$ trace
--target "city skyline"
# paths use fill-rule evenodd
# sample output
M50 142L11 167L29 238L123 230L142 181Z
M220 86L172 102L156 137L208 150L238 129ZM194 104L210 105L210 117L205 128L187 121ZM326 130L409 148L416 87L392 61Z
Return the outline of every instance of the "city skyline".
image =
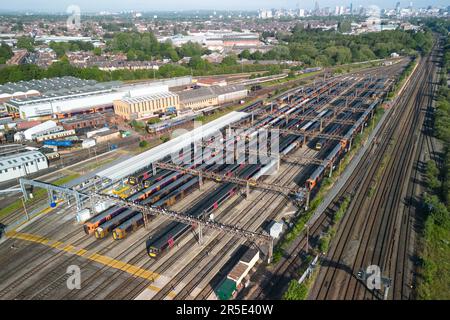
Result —
M20 0L8 4L8 8L0 7L0 11L15 11L38 12L65 12L70 5L77 5L81 8L82 12L91 12L108 11L112 12L123 11L181 11L204 10L232 10L253 11L263 8L267 9L276 8L295 9L299 8L312 9L317 5L315 0L302 1L294 0L282 0L278 1L270 0L249 0L244 3L237 0L230 0L225 3L216 1L198 0L188 3L178 0L166 0L163 4L155 1L135 0L130 0L125 3L120 1L112 0L100 0L94 3L86 0L79 0L75 2L71 0L58 1L57 5L53 1L43 0ZM383 8L395 8L397 1L384 0L371 2L363 1L321 0L323 1L317 1L320 7L348 6L352 3L354 8L361 6L377 5ZM412 2L414 8L427 7L430 5L437 6L446 6L449 4L445 0L436 1L432 4L427 1L421 0ZM410 5L410 1L400 1L400 7L406 7Z

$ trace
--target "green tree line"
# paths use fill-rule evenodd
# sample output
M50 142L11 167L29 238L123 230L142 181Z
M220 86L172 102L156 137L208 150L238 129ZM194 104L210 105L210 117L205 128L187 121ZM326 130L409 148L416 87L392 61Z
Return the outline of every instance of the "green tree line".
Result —
M422 264L420 270L418 293L420 299L450 299L450 91L447 84L448 73L450 69L450 39L447 34L449 23L446 28L442 24L435 23L433 29L447 35L444 50L444 56L441 76L434 116L434 135L442 142L443 150L441 154L442 166L438 167L434 161L429 161L426 166L425 176L428 192L423 196L424 203L425 223L423 233L421 256Z
M46 69L37 66L33 64L6 66L0 69L0 85L9 82L28 81L33 79L37 79L68 76L72 76L84 79L92 79L102 82L106 81L121 80L125 81L130 80L157 79L184 76L188 75L199 76L221 74L227 74L245 72L267 72L270 74L277 74L282 72L283 65L261 65L257 64L253 65L225 65L227 64L213 65L204 69L194 69L190 67L176 64L166 64L160 67L159 70L132 70L124 69L112 71L103 71L96 67L80 68L73 66L65 59L62 60L54 63Z
M331 66L377 59L387 58L394 52L406 54L412 54L415 52L428 53L431 49L433 40L431 31L427 28L422 32L418 32L397 30L389 30L358 35L345 35L335 31L324 31L313 29L304 29L300 24L293 29L293 33L287 37L282 36L278 38L284 43L265 53L258 51L251 53L246 49L240 55L241 58L256 60L283 60L288 59L302 62L307 66ZM342 22L340 28L348 31L348 22Z

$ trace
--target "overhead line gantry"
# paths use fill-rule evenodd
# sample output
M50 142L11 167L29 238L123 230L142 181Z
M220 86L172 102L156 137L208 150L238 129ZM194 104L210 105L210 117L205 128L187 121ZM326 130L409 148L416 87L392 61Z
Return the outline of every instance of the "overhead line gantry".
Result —
M146 229L148 229L148 216L163 216L171 220L186 224L195 226L196 224L199 228L199 241L203 242L202 235L203 235L202 228L205 227L226 234L246 239L255 242L268 244L269 249L268 252L269 261L271 260L273 249L273 239L270 235L251 231L236 226L218 222L205 218L200 218L185 214L175 211L159 208L147 206L125 200L108 195L92 192L86 196L95 200L106 201L110 201L119 206L131 209L142 213Z
M220 182L227 182L245 186L246 188L247 196L249 193L251 188L260 189L268 191L272 191L280 193L286 196L292 195L296 195L301 192L306 192L307 190L303 188L295 187L290 187L267 183L259 182L255 180L249 179L244 179L233 176L224 175L212 172L209 172L188 168L170 163L155 162L153 165L154 171L157 168L173 171L179 172L184 174L188 174L200 177L200 185L204 184L203 183L203 178L214 180Z
M272 158L275 160L279 160L297 164L315 164L319 165L323 163L323 160L317 158L301 155L297 155L293 156L277 153L279 154L270 154L270 152L267 156ZM226 148L222 142L219 146L213 142L211 143L199 142L195 144L199 147L208 148L213 150L226 152ZM261 154L255 150L247 149L246 151L242 150L245 155L253 155L258 156ZM232 147L230 146L235 154L235 156L238 160L240 154L239 153L240 149L234 148L234 142Z

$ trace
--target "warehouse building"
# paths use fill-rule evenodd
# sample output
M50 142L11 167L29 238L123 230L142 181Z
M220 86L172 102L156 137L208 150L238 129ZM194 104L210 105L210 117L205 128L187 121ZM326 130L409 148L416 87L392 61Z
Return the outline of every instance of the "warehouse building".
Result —
M35 140L37 141L35 142L43 142L48 140L52 140L65 138L73 136L77 135L76 134L75 130L63 130L62 126L61 129L61 131L51 133L37 136Z
M197 89L184 91L179 93L180 99L180 109L189 109L196 110L218 105L218 98L210 88L211 87L204 87Z
M126 98L114 101L114 112L121 117L128 120L143 118L158 113L166 112L170 108L174 108L179 109L179 96L170 92L162 92L144 96L130 98Z
M204 87L197 89L185 91L179 93L180 99L180 109L190 109L195 110L202 109L208 107L216 106L246 98L248 94L248 90L244 86L240 85L232 85L228 86L216 86Z
M38 97L47 94L45 93L52 94L64 90L70 90L70 88L85 88L96 84L97 82L93 80L84 80L68 76L59 78L32 80L28 81L10 82L0 86L0 103L2 103L11 100L19 100Z
M192 78L180 79L169 79L164 82L148 82L143 84L125 85L119 81L99 83L93 80L84 80L68 77L42 80L34 80L34 82L7 84L0 88L0 93L8 91L8 100L4 104L7 108L8 112L16 114L23 119L33 119L68 118L83 114L94 113L113 109L113 101L125 98L142 96L157 93L169 91L169 84L173 86L190 82ZM31 88L40 94L32 95L34 96L24 95L16 97L20 91L16 90L31 90Z
M47 118L52 117L65 118L91 112L99 112L108 110L113 108L113 101L127 97L134 97L151 94L159 92L168 92L168 86L148 86L146 87L134 87L129 89L126 87L119 89L111 89L101 90L94 92L92 91L84 93L59 95L55 97L42 96L36 99L16 100L11 100L5 103L10 112L18 112L21 118L25 119L36 118Z
M247 97L248 93L248 91L244 86L240 85L230 85L228 86L216 86L212 87L213 91L217 95L219 104L222 104L239 100Z
M32 140L36 139L37 137L52 133L57 132L62 130L62 127L58 126L56 122L51 120L50 120L43 123L41 123L26 130L21 133L17 133L20 134L23 138L23 139L31 141Z
M100 132L95 135L94 137L96 141L96 143L102 143L107 142L111 140L120 139L121 137L120 131L118 130L108 130L106 131Z
M4 155L0 157L0 182L2 182L26 176L44 169L48 169L48 165L47 158L41 152L37 151L28 151L20 153Z

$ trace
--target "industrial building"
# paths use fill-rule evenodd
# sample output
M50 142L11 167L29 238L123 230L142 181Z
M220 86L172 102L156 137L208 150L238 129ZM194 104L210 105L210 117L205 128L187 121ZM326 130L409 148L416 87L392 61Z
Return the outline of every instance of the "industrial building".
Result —
M61 131L63 128L57 125L58 124L54 121L50 120L43 123L34 126L22 132L17 132L18 138L20 135L20 139L16 139L19 141L23 139L28 140L30 141L35 139L39 136L41 136L56 132Z
M130 120L146 117L158 113L166 112L170 108L179 109L179 96L170 92L161 92L159 93L137 97L126 98L114 101L114 110L116 114L125 119Z
M67 119L63 119L60 121L65 130L74 130L87 128L94 127L101 127L105 126L108 122L108 115L100 114L88 114L86 115L81 115L77 116Z
M216 86L204 87L197 89L185 91L179 93L180 97L180 109L189 109L196 110L204 108L209 107L220 105L226 103L235 101L246 98L248 94L248 90L244 86L240 85L232 85L228 86Z
M8 181L9 180L19 178L39 171L48 168L48 164L47 159L41 152L37 151L27 151L14 154L10 154L2 156L0 156L0 182Z
M198 89L192 90L187 90L179 93L180 99L180 109L189 109L196 110L218 105L218 98L210 88L211 87L203 87Z
M22 81L0 85L0 103L2 103L11 100L24 100L41 96L46 94L50 96L55 95L55 96L60 92L67 92L72 88L77 88L80 90L94 86L97 82L93 80L84 80L73 77L67 76L65 77L24 81Z
M119 130L107 130L109 131L105 131L97 133L94 137L96 141L96 143L103 143L112 140L121 138L121 135Z
M82 114L103 111L113 109L113 101L125 98L130 98L159 93L168 92L170 87L177 87L191 84L193 78L191 76L161 80L130 85L125 85L119 81L99 83L93 80L83 80L71 77L36 80L26 82L10 83L0 86L0 98L7 108L8 112L17 114L23 119L32 119L67 118Z
M72 136L75 136L76 134L75 130L71 129L73 130L64 130L51 133L47 134L40 135L35 138L36 142L41 142L49 140L60 139ZM58 127L62 129L64 128L60 127Z

